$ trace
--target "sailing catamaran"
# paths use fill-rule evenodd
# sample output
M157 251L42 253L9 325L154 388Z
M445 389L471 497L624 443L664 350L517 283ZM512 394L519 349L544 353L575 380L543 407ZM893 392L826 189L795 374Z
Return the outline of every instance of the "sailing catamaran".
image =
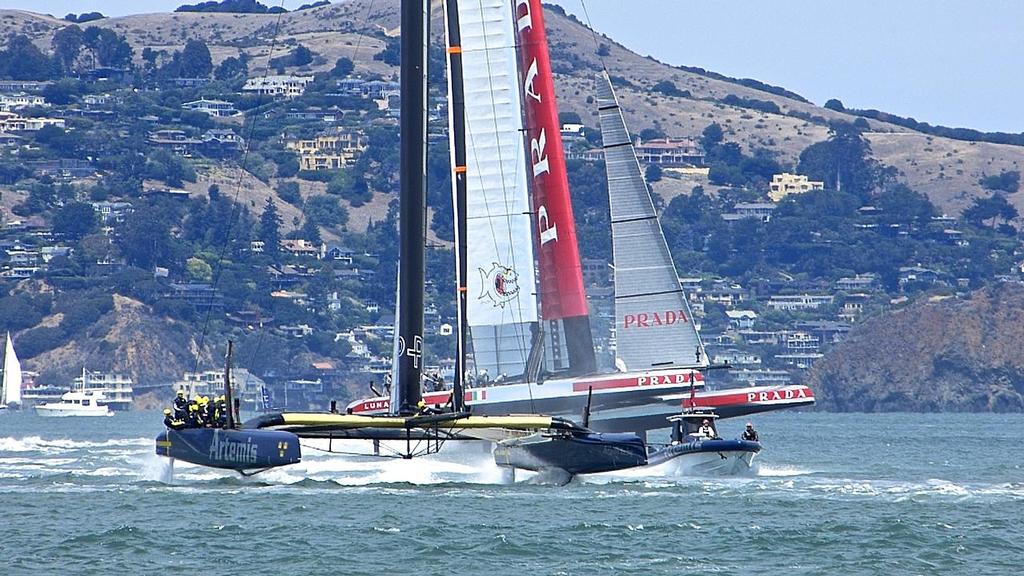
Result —
M450 412L432 413L423 409L422 395L424 252L425 241L426 87L427 0L402 0L401 127L401 173L399 295L394 364L394 381L389 414L380 416L328 413L286 413L262 415L238 426L234 409L230 409L225 428L186 428L170 426L156 438L156 453L202 465L251 473L301 460L300 438L355 439L372 440L379 451L380 440L398 440L395 456L410 458L439 451L445 442L458 440L506 440L544 432L566 439L548 447L554 464L561 464L570 474L577 470L615 470L644 463L646 454L641 451L643 461L618 459L615 452L600 449L607 444L622 444L621 434L611 440L562 418L534 414L516 415L470 415L463 403L463 370L456 371ZM460 231L469 224L460 207L466 206L465 187L456 187L456 217ZM466 301L466 266L457 264L457 297L462 311ZM232 405L230 382L230 345L225 377L225 393L228 405ZM506 302L514 295L510 282L494 293ZM454 179L464 181L468 171L465 164L454 163ZM459 255L466 255L465 235L457 236ZM643 447L642 439L631 434L633 443ZM575 440L586 439L585 451ZM464 325L458 326L461 341Z
M456 259L467 271L467 285L460 288L459 322L471 340L475 387L464 391L464 401L475 414L505 414L527 411L578 419L592 391L592 426L601 431L639 431L664 427L666 417L679 411L679 402L665 399L704 383L699 371L709 364L678 281L647 190L621 186L615 143L605 149L614 160L608 164L616 267L617 363L624 371L598 374L569 190L540 0L484 0L446 5L449 46L449 100L452 165L458 167L452 177L456 213L465 215L458 231L469 248ZM354 401L347 407L351 414L384 414L391 410L391 399L383 396ZM451 391L424 394L426 404L442 406L450 401ZM630 211L640 203L640 220ZM459 358L469 343L459 342Z
M14 349L12 339L9 331L6 336L6 344L4 358L3 369L2 390L0 390L0 410L6 410L20 407L22 400L21 394L22 384L22 373L21 366Z

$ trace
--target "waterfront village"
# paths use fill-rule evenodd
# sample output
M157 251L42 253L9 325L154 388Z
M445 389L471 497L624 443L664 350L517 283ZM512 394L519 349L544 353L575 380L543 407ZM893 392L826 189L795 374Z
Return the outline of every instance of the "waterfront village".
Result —
M247 406L306 407L367 393L368 380L382 381L389 368L394 316L386 260L395 256L380 227L387 209L355 232L345 222L393 186L399 86L394 75L357 73L342 59L330 73L302 73L303 64L281 63L277 75L247 71L244 59L229 58L214 69L207 53L199 71L188 74L183 54L176 73L170 68L180 55L149 53L140 69L124 64L70 68L59 80L0 80L0 180L4 200L0 239L0 272L8 305L20 296L15 288L42 281L50 291L112 290L130 277L132 286L119 292L139 299L163 315L200 325L212 318L223 333L267 331L283 350L302 349L300 365L258 369L239 357L234 382ZM689 269L676 253L680 279L713 363L729 365L708 378L711 384L779 384L802 381L808 369L862 319L925 294L930 298L954 297L977 282L955 271L909 260L896 264L891 273L791 274L780 271L767 278ZM658 131L638 130L635 139L638 155L656 194L666 185L697 189L723 206L711 227L739 234L753 225L766 226L796 197L823 192L827 185L787 168L741 186L716 183L707 148L722 147L722 135L679 133L665 126ZM965 248L985 225L968 227L963 220L935 213L911 220L895 220L883 205L856 206L853 229ZM75 366L81 384L139 392L185 388L189 394L217 395L223 372L212 362L164 380ZM583 272L604 369L614 366L613 270L608 252L597 254L584 245ZM55 303L18 327L22 356L30 359L82 334L111 304L74 326L66 309L60 326L36 327L36 320L61 309ZM435 274L425 314L429 343L435 345L432 371L450 370L454 309ZM574 183L586 166L602 164L598 128L570 113L564 115L562 136ZM209 225L217 202L235 195L237 186L268 191L242 195L253 228L233 238L219 237ZM175 205L185 219L164 226L171 237L198 248L187 253L148 238L140 212ZM37 366L39 374L27 382L26 398L55 396L73 385ZM440 91L430 106L431 142L446 142L446 104ZM226 243L234 264L264 274L257 280L233 270L230 282L219 273L217 249ZM1014 280L1022 273L1015 245L989 277ZM435 216L430 240L444 250L451 226ZM432 180L432 197L445 197L446 176ZM254 184L237 183L238 165L246 168ZM679 249L674 227L666 230L674 253ZM585 209L608 211L596 200ZM95 222L81 212L83 204L93 211ZM118 138L136 150L119 149ZM289 54L302 59L301 45Z

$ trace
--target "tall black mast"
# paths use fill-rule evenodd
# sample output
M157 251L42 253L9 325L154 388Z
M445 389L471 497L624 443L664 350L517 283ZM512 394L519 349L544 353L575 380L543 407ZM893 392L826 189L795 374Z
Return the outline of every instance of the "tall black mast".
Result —
M466 213L467 175L465 110L461 42L457 0L447 0L445 4L448 45L448 75L450 86L450 111L452 125L453 193L453 212L455 228L456 291L457 309L457 347L455 361L455 370L452 393L452 408L456 413L465 410L464 388L467 326L467 282Z
M401 0L401 69L400 146L401 160L399 304L399 342L397 364L397 384L400 388L398 414L416 414L421 397L421 375L423 356L423 311L426 177L427 93L426 85L429 0Z

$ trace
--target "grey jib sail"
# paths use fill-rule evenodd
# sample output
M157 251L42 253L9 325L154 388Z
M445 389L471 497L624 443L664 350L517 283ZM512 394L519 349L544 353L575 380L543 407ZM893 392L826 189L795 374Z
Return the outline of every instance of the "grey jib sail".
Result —
M598 83L598 104L608 182L615 277L616 357L629 371L663 367L705 367L708 362L677 274L649 192L609 79L606 73Z

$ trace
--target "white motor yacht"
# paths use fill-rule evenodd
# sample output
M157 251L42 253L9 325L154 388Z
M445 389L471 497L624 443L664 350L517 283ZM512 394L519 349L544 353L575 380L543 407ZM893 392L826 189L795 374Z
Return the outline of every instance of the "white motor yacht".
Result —
M51 402L35 406L35 410L38 415L50 417L79 416L110 416L114 414L104 402L106 398L102 393L91 391L73 391L65 393L61 397L60 402Z

